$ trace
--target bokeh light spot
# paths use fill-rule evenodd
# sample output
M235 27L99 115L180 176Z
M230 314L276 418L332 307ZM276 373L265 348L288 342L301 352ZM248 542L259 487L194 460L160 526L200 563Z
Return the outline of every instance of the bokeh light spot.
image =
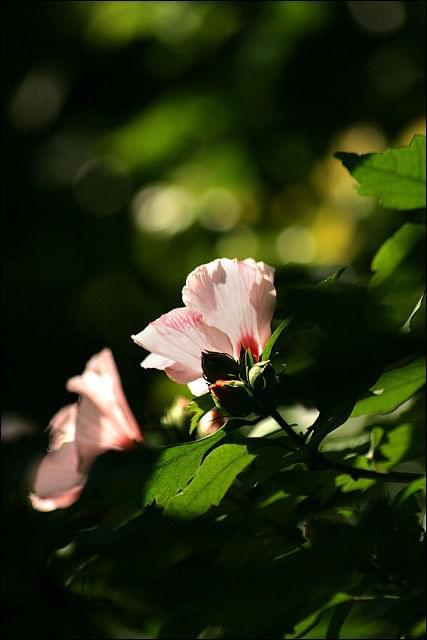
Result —
M313 181L319 194L323 200L334 208L339 207L342 212L353 218L361 218L365 216L375 207L376 199L374 198L360 196L355 188L355 181L341 163L332 154L337 151L351 152L360 154L383 151L386 147L386 140L384 135L376 126L365 123L357 123L338 134L332 142L330 151L324 160L318 163L313 172Z
M405 126L398 136L396 141L396 145L401 146L409 145L415 135L426 135L426 121L425 116L421 116L413 120L406 124Z
M81 131L64 131L44 139L40 146L36 149L32 161L32 173L35 181L38 185L49 188L67 185L72 183L79 169L92 156L91 147L92 139L90 135Z
M354 219L342 210L324 206L318 210L310 228L316 241L317 247L315 259L315 263L320 264L330 264L340 262L347 264L350 262L357 248L357 244L354 236L355 224Z
M125 206L129 200L131 188L129 176L122 166L107 157L98 157L90 160L81 167L74 178L73 191L76 200L85 211L94 215L108 215L117 212Z
M208 190L204 193L199 202L200 210L199 218L202 225L211 230L216 231L228 231L236 225L239 219L241 211L241 206L239 200L235 194L229 190L221 187L217 187Z
M394 32L403 26L406 17L406 13L404 3L400 1L388 1L384 0L378 1L349 1L348 4L351 14L356 23L365 31L375 34L386 34Z
M254 231L245 225L239 225L229 232L220 237L216 244L216 253L218 256L232 258L244 259L249 256L256 258L258 247L258 238Z
M50 125L58 115L65 100L67 88L67 82L64 76L56 70L45 68L35 68L30 71L16 89L9 104L9 120L13 127L18 130L29 131L43 129Z
M276 242L276 251L278 256L283 263L292 262L305 264L312 262L316 254L316 241L310 230L302 226L296 225L284 229L279 235Z
M135 224L139 230L148 233L159 233L168 236L173 235L186 229L192 224L194 215L194 203L190 192L183 188L175 185L159 184L146 187L135 195L131 204L131 209Z

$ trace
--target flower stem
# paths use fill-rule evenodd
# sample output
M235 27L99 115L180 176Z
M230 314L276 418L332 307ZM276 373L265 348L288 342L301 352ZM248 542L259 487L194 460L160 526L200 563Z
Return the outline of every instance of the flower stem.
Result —
M385 482L406 483L424 477L423 474L392 471L388 472L383 472L353 467L329 460L322 455L319 451L310 449L306 443L303 437L296 433L293 429L279 413L276 409L271 409L270 415L292 440L297 443L299 448L303 450L308 454L307 463L313 468L320 470L336 470L349 475L355 479L365 478L379 480Z
M279 425L293 441L297 443L299 447L303 449L308 451L309 449L303 438L298 434L292 428L279 413L277 410L271 410L270 413L271 416Z

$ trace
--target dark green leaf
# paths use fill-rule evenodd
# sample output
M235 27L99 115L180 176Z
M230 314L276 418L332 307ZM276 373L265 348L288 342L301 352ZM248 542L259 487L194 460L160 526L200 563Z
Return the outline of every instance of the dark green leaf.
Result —
M394 235L387 239L374 256L371 267L374 272L369 284L370 291L377 297L386 308L393 321L400 327L410 318L420 300L425 288L425 277L420 265L424 263L425 253L425 225L406 223Z
M329 434L345 422L349 418L354 406L355 402L354 398L341 400L341 399L332 401L322 408L321 409L318 417L310 429L312 435L309 442L309 446L313 448L317 448L322 440Z
M325 288L323 287L328 287L335 284L339 281L345 270L345 267L340 269L335 273L329 276L324 280L320 281L317 286L320 287Z
M269 360L271 357L272 353L277 352L279 346L278 343L279 338L281 337L283 333L291 324L292 320L291 318L287 318L280 323L274 331L265 345L262 355L261 359L262 361Z
M330 619L325 638L328 640L335 640L339 639L341 629L353 606L354 602L348 601L336 606Z

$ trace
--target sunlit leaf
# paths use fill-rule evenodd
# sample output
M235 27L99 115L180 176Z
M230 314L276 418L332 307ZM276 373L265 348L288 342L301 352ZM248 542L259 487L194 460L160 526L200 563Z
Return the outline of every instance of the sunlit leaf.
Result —
M406 423L398 426L388 432L385 437L379 448L381 453L388 460L384 465L388 468L392 467L400 463L423 455L424 451L424 431L422 425L415 425L410 423Z
M370 395L359 400L356 404L352 412L350 417L354 417L373 414L385 414L389 413L395 409L408 399L425 384L426 378L426 367L425 358L419 358L402 367L385 372L370 389Z
M143 506L147 506L155 500L159 504L163 504L185 487L197 471L204 456L208 450L219 442L225 435L224 431L219 431L212 435L194 442L165 448L161 452L150 476L144 487Z
M166 506L166 515L184 519L189 519L204 514L212 505L218 505L238 474L251 463L255 456L249 453L244 445L226 444L210 453L193 480L183 492L170 500Z
M344 593L337 593L329 599L323 606L312 613L307 617L299 622L294 628L294 632L291 634L286 634L285 638L290 639L305 638L307 633L317 626L323 613L330 609L346 603L351 603L353 599L352 595Z
M414 209L426 207L426 136L416 135L409 146L396 149L390 149L382 153L374 153L362 155L339 152L335 154L358 182L358 191L361 195L376 196L382 206L399 209Z
M425 477L414 480L401 491L395 498L394 503L397 507L403 505L406 500L418 492L426 493L426 478Z

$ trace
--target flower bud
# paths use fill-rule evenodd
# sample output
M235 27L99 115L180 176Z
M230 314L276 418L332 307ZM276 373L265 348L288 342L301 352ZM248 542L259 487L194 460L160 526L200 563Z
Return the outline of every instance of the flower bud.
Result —
M218 380L227 380L237 378L239 375L239 365L230 355L223 353L207 351L209 352L202 352L201 359L201 365L206 380L210 383L214 383Z
M249 371L248 377L249 383L254 390L254 391L259 392L263 391L272 386L276 380L276 375L273 367L268 359L267 361L262 361L253 365Z
M210 385L209 389L214 401L218 408L223 410L228 416L246 416L254 410L255 406L254 400L251 392L248 386L241 381L233 380L218 380Z
M198 433L201 437L209 435L214 433L222 427L227 422L227 418L222 415L218 408L214 408L207 412L202 417L199 421L197 429Z
M161 418L161 424L165 426L180 429L184 429L189 421L187 410L188 405L190 401L189 399L182 396L177 396L173 403Z

